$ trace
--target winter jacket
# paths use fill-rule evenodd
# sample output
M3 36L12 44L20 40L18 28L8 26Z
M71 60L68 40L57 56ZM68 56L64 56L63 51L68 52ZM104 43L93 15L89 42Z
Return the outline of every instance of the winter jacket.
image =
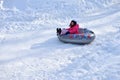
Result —
M70 33L71 34L79 34L79 25L78 24L72 27L67 29Z

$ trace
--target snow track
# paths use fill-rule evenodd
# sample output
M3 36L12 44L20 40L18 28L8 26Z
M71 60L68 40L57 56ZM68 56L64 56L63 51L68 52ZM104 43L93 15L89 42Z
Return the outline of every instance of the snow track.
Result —
M118 0L78 0L74 1L74 0L67 1L61 0L57 0L59 1L53 0L48 3L49 0L44 1L38 0L32 1L34 0L27 0L25 5L21 7L18 4L17 0L13 0L13 4L8 5L10 2L7 0L4 2L4 6L1 6L6 10L0 10L0 23L0 80L120 80L120 5L120 1ZM77 20L81 27L85 27L90 29L94 31L96 35L96 39L91 44L85 45L66 44L59 41L57 38L55 29L58 27L67 27L71 19Z

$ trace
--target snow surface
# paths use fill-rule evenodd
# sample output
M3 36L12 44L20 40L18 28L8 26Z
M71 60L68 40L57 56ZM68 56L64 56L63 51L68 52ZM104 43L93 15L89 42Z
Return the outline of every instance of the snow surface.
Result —
M120 80L120 0L50 0L0 0L0 80ZM87 28L95 32L96 38L91 44L85 45L66 44L59 41L57 38L55 29L58 27L63 27L61 28L67 27L72 19L77 20L81 27Z

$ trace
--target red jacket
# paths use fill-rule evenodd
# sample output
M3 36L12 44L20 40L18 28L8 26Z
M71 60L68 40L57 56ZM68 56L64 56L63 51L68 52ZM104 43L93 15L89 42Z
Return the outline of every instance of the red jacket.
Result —
M71 28L66 29L71 33L69 34L79 34L79 25L78 24L76 25Z

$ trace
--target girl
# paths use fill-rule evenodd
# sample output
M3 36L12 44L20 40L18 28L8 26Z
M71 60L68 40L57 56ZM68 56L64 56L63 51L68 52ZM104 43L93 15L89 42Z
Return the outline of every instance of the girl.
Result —
M62 35L66 34L64 35L71 34L78 34L79 32L79 26L76 21L72 20L70 23L69 28L61 30L61 28L57 28L57 33Z

